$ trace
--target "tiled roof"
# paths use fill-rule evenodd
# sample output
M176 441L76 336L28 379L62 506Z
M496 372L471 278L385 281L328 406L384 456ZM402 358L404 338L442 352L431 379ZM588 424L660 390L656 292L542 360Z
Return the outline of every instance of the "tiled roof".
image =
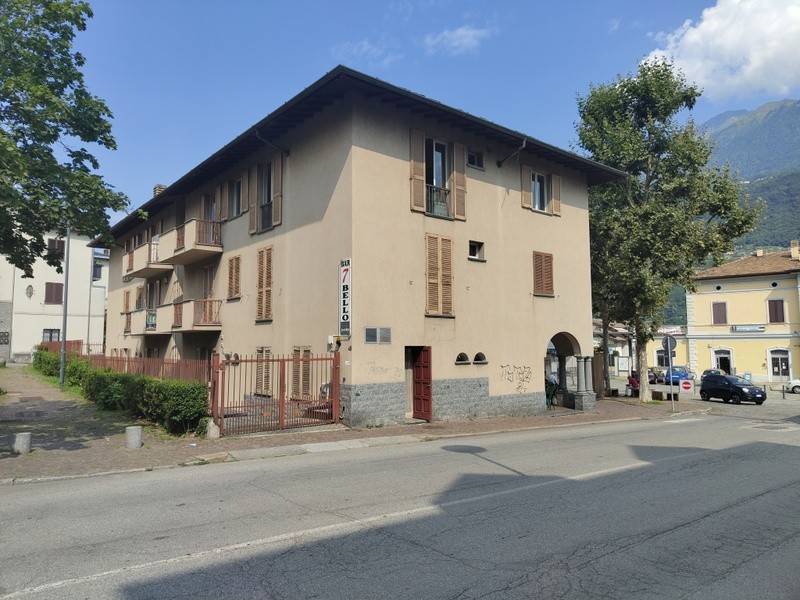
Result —
M698 272L694 277L699 280L725 278L800 272L800 260L792 259L790 252L787 250L778 252L766 253L760 256L753 255L745 257L714 267Z

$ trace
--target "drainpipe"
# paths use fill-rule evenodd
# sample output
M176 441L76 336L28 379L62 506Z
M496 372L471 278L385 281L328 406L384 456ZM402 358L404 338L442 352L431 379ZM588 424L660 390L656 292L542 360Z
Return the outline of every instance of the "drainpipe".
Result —
M521 145L517 149L507 156L501 160L497 161L498 168L501 168L505 162L517 155L526 148L527 144L527 138L523 138Z
M62 390L63 390L65 382L66 342L67 332L68 300L69 278L70 256L70 237L71 233L70 226L67 224L66 233L65 265L64 274L63 297L62 331L61 334L59 376L59 383Z

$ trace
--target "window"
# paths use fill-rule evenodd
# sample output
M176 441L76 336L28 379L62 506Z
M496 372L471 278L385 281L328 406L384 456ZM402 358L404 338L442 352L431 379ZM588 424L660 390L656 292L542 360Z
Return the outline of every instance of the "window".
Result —
M470 240L469 243L469 253L468 258L472 260L481 261L485 261L484 250L484 243L479 241L474 241Z
M257 295L256 320L272 320L272 258L273 250L271 246L258 250L257 258Z
M467 354L463 352L462 352L457 355L455 362L455 364L459 365L470 364L470 362L469 358Z
M785 323L784 306L784 302L781 298L776 300L768 300L768 307L769 323Z
M271 169L270 163L266 163L259 166L258 179L259 184L258 191L259 215L259 231L264 231L272 228L273 224L272 220L273 208L272 200Z
M453 284L452 261L452 240L448 238L429 234L425 236L426 242L426 314L433 316L453 316Z
M59 258L63 259L65 251L65 241L61 239L48 238L47 242L48 250L48 254L59 257Z
M239 180L229 182L228 187L228 218L232 219L239 216L241 213L241 200L242 182L240 178Z
M63 283L57 283L47 282L45 285L45 304L63 304Z
M425 142L425 171L427 192L426 203L426 212L431 215L450 218L451 216L449 193L447 186L448 176L448 165L447 144L428 138Z
M52 342L60 340L60 329L43 329L42 338L42 342Z
M669 366L667 358L664 350L656 350L656 362L658 367L663 367L665 368ZM674 360L676 356L676 351L672 351L673 364L674 364Z
M144 286L139 286L136 288L135 305L135 310L142 310L144 307Z
M141 230L134 235L134 247L138 248L138 247L143 245L145 242L145 234L144 230Z
M228 299L239 298L241 294L240 285L240 270L241 256L230 257L228 261Z
M470 149L467 152L467 165L473 168L484 170L484 157L483 152Z
M488 361L484 353L480 352L479 352L475 354L473 361L474 364L486 364L489 362Z
M365 327L365 343L370 344L391 344L391 328L387 327Z
M310 395L311 381L311 351L310 346L295 346L293 349L292 374L291 391L293 398L309 399Z
M532 209L544 212L547 212L548 194L547 179L544 174L533 172L531 185L532 193Z
M727 307L725 302L713 302L712 305L712 323L715 325L722 325L727 324Z
M266 346L257 347L256 354L255 387L255 394L264 396L271 395L271 383L272 379L271 374L272 367L271 356L271 348Z
M96 260L94 260L92 270L92 280L97 281L102 278L102 274L103 262Z
M533 294L539 296L554 296L553 254L551 254L533 251L533 275L534 285Z

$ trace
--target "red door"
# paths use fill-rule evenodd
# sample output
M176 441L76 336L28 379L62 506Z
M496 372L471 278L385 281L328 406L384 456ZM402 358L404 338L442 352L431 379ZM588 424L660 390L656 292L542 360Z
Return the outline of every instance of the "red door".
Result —
M431 421L432 417L432 394L431 351L431 347L420 347L416 353L413 366L413 418Z

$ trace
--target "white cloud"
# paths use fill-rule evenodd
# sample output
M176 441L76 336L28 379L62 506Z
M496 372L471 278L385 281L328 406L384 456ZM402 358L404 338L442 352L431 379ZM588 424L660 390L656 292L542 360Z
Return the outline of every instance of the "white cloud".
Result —
M489 28L478 28L467 25L464 25L452 30L448 29L437 33L430 33L426 35L423 41L423 45L428 54L432 54L444 52L450 55L458 55L476 51L484 40L489 38L494 34L494 30Z
M659 32L650 36L662 47L650 53L647 59L670 57L684 72L689 80L699 84L712 99L763 92L785 95L800 84L800 3L796 0L717 0L717 4L703 11L698 22L687 20L673 32Z
M622 23L622 19L614 17L608 20L608 33L611 34L616 33L619 29Z
M332 47L331 52L334 58L341 63L360 64L364 64L375 67L387 67L398 60L402 59L402 54L390 50L386 43L380 42L373 42L366 38L356 42L345 42Z

